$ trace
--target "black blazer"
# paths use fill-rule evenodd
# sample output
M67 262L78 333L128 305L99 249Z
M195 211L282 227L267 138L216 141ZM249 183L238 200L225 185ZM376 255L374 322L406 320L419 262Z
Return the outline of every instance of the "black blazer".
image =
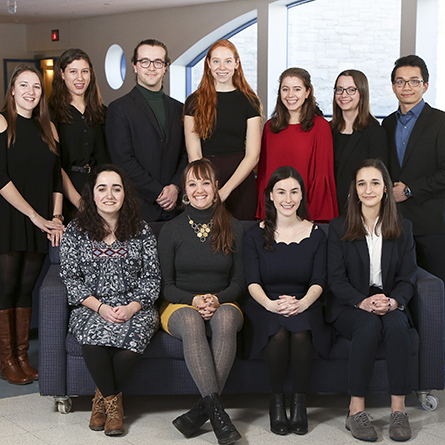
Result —
M187 162L182 121L183 104L164 94L167 126L165 138L154 113L143 96L135 87L131 92L112 102L108 108L106 127L108 145L112 161L123 168L129 175L142 200L142 213L145 221L154 221L159 218L162 208L155 202L165 185L174 184L181 188L180 179Z
M326 320L331 323L338 317L344 307L356 305L369 296L370 262L367 244L365 239L353 241L341 241L346 231L345 218L341 216L331 220L329 224L328 247L328 276L329 292L326 303L325 312ZM405 307L415 292L416 278L416 268L415 246L412 234L412 223L405 219L402 224L402 234L399 238L392 240L383 240L382 249L382 269L383 293Z
M402 214L413 222L413 229L414 235L428 235L445 233L445 113L426 104L423 109L414 127L409 139L402 165L399 164L395 142L396 116L395 112L385 118L382 124L387 133L389 149L389 170L393 181L401 181L411 189L414 196L399 204Z
M333 135L334 161L334 169L337 191L337 198L339 214L343 214L348 195L352 172L356 165L363 160L378 158L387 165L388 163L388 151L386 134L384 129L375 121L364 130L354 131L349 137L348 142L344 148L339 153L339 139L341 136L338 131L334 130Z

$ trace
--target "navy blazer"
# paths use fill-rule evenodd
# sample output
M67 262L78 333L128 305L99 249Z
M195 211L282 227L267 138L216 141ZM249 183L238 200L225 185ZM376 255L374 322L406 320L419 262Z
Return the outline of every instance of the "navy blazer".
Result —
M351 241L343 241L342 238L346 231L345 218L341 216L331 220L329 224L328 247L328 276L329 292L326 303L325 313L327 322L334 322L345 306L353 307L369 296L370 268L370 261L366 239ZM417 264L416 266L415 246L412 233L412 225L410 221L403 219L402 228L402 233L399 238L391 240L383 240L381 265L382 269L383 293L405 307L415 292Z
M337 198L339 214L343 213L346 204L353 171L356 165L360 162L366 159L373 159L378 158L386 165L388 165L388 151L386 133L376 120L364 130L356 130L350 135L347 143L342 152L338 154L338 143L339 133L333 130L334 165L334 169L337 191Z
M184 133L182 123L183 104L165 94L164 99L166 114L166 135L164 136L156 117L148 103L135 86L131 92L109 104L106 125L108 146L112 161L127 172L140 195L142 202L142 213L145 221L156 221L161 214L162 208L155 202L165 185L174 184L181 189L180 179L183 171L188 162L185 148Z
M385 118L382 124L387 133L389 150L389 171L394 182L401 181L411 189L414 196L398 204L404 217L412 221L414 235L428 235L445 233L445 113L425 104L410 136L403 161L401 167L398 159L395 141L395 132L397 121L395 112Z

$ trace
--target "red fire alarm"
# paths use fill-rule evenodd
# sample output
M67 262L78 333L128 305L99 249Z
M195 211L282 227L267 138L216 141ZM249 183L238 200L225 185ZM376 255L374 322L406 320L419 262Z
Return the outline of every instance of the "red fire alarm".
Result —
M59 31L58 29L56 30L52 30L51 36L51 40L54 41L59 41Z

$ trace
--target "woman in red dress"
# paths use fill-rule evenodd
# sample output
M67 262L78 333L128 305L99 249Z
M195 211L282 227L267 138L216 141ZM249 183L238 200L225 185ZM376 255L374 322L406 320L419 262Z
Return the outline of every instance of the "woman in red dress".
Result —
M299 171L307 188L307 200L309 213L313 221L322 222L327 222L338 215L333 162L333 149L332 136L329 124L322 116L321 112L317 107L309 74L306 70L299 68L289 68L281 74L279 90L276 106L271 118L266 124L263 131L261 154L258 169L257 183L258 191L258 198L257 218L264 219L263 193L268 179L278 167L288 165L293 167Z

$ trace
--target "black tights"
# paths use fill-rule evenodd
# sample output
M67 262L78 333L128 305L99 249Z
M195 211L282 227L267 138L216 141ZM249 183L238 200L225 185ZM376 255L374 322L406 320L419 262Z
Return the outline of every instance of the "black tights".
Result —
M82 345L82 351L83 357L89 372L100 391L104 397L118 394L118 390L119 386L125 379L136 367L143 355L132 351L113 347L92 345Z
M39 276L45 259L45 254L34 252L9 252L0 254L0 310L8 309L16 307L27 308L32 306L32 292Z
M307 388L314 351L312 343L312 335L310 331L295 332L291 332L282 326L275 335L269 338L269 342L265 349L266 364L270 381L271 392L277 394L283 393L284 383L286 379L288 367L288 362L290 359L292 391L296 393L305 393Z

